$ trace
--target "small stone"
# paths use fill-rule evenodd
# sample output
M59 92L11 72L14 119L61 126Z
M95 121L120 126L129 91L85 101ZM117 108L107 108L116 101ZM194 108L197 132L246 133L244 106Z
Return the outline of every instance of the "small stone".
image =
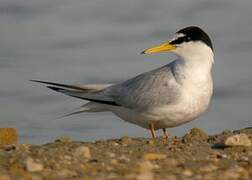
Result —
M89 147L85 146L81 146L77 148L76 147L74 154L74 156L79 158L90 159L91 157L91 155Z
M200 171L203 172L210 172L214 171L218 169L218 167L212 164L211 164L204 166L200 168Z
M190 142L194 140L203 141L207 140L209 137L204 131L198 128L194 128L192 129L191 129L190 133L186 134L183 138L183 142Z
M228 158L229 157L225 154L222 154L218 157L224 158Z
M43 170L43 164L36 162L30 157L28 157L24 162L25 167L27 171L32 172L38 172Z
M122 163L126 163L130 162L130 159L124 155L122 155L117 159Z
M106 152L106 155L111 158L113 158L117 155L114 153L110 152Z
M227 146L244 146L249 147L251 146L251 142L249 138L246 134L240 133L242 134L238 134L236 135L230 136L225 140L224 144Z
M111 159L110 163L114 165L117 165L118 164L118 160L114 159Z
M249 161L249 157L245 156L241 156L240 159L240 160L245 161Z
M67 160L71 160L72 159L71 156L67 155L65 155L64 154L63 159Z
M139 173L140 172L150 171L154 169L155 167L153 163L147 160L145 160L137 164L138 166Z
M17 133L15 128L0 128L0 147L6 146L7 145L16 144L17 142Z
M128 144L132 143L132 139L126 136L125 136L121 138L120 141L123 145L130 145Z
M20 144L16 145L16 150L20 151L29 152L30 150L31 145L27 144Z
M73 142L73 140L71 138L67 137L64 137L60 138L54 141L60 143L65 143L65 144Z
M119 146L119 144L117 142L113 141L112 142L111 140L110 145L115 146Z
M143 155L143 159L148 160L159 160L166 159L166 155L165 154L155 153L146 153Z
M185 169L182 173L183 175L189 177L193 175L193 172L189 169Z

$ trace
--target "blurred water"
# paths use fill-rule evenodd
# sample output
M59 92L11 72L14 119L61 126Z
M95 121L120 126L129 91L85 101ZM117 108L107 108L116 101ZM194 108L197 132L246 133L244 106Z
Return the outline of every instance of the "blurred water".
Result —
M65 96L51 91L38 84L30 83L28 79L36 79L53 81L65 83L108 83L121 81L169 62L174 56L165 54L152 56L145 56L138 54L144 49L167 39L177 30L188 25L197 25L203 27L210 35L214 41L216 63L214 68L215 90L215 95L210 108L208 112L197 120L169 131L174 135L181 135L193 127L199 127L210 133L220 132L225 129L234 129L251 126L251 119L249 115L252 105L251 89L252 85L252 74L250 70L252 66L252 14L251 10L252 0L236 0L178 0L174 1L160 0L84 0L42 0L0 0L0 121L1 127L17 127L21 136L21 142L38 143L47 142L61 136L69 136L76 139L89 140L120 137L124 135L133 136L148 136L148 132L141 128L124 122L110 113L84 114L62 119L57 118L84 103L80 100Z

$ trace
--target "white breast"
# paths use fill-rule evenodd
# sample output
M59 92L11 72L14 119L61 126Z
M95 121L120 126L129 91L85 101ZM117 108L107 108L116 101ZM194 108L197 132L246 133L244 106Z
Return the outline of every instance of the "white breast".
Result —
M165 127L174 127L179 125L190 121L196 118L200 115L207 110L212 94L212 81L209 81L208 83L203 86L199 86L191 87L186 86L183 88L183 92L181 95L180 99L174 104L167 105L162 107L158 107L154 109L151 113L151 114L156 115L156 118L154 118L157 122L157 126L160 126L160 128Z

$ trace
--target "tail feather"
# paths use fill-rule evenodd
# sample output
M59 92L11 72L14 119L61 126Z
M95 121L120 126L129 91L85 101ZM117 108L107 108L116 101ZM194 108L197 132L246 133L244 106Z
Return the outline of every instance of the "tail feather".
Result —
M79 107L74 109L70 112L60 117L61 118L63 118L78 114L85 112L101 112L108 111L107 107L102 104L98 103L100 104L93 102L89 102Z
M57 87L51 86L46 86L49 88L57 92L62 92L60 93L66 94L70 96L86 100L99 103L111 105L119 106L111 97L96 93L83 93L82 91L70 90Z
M112 97L104 95L102 92L103 90L104 89L112 85L113 84L89 84L80 86L70 85L63 84L46 81L34 80L29 80L31 81L49 85L51 86L46 86L49 88L55 91L60 92L67 95L78 98L94 102L104 104L118 106L118 105L114 100Z
M69 85L65 84L57 83L46 81L35 80L31 80L29 81L40 83L54 86L61 87L74 90L78 90L84 92L95 92L105 89L105 88L110 86L113 84L93 84L77 85Z
M44 84L52 85L56 86L63 87L71 89L82 90L88 90L86 89L85 88L73 85L69 85L57 83L46 81L35 80L31 80L29 81L36 82Z
M63 115L61 118L67 117L78 114L85 112L85 110L81 110L77 111Z

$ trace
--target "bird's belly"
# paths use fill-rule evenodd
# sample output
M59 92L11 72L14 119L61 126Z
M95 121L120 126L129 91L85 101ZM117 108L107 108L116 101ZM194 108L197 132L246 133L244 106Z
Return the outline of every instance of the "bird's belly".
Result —
M209 105L212 94L212 91L210 87L207 91L203 91L204 92L200 93L201 91L193 91L198 93L188 93L186 93L181 96L180 100L173 104L170 104L165 106L154 108L152 113L158 115L159 119L157 123L157 127L161 128L164 127L174 127L188 122L195 119L196 118L204 112L206 111Z
M196 118L206 110L210 101L211 95L207 94L203 94L200 96L195 96L187 95L181 98L181 100L173 104L165 105L157 107L140 112L130 109L122 107L117 107L111 111L121 118L126 121L140 126L145 128L149 128L149 123L152 122L155 124L155 129L174 127L188 122Z

